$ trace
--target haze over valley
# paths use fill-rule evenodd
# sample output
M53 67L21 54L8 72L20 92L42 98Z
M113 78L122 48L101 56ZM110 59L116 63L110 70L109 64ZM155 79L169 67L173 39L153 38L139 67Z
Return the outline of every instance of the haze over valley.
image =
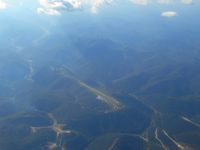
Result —
M200 150L200 143L200 27L200 21L198 20L200 3L198 0L35 0L18 0L14 1L8 0L0 0L0 114L0 150Z

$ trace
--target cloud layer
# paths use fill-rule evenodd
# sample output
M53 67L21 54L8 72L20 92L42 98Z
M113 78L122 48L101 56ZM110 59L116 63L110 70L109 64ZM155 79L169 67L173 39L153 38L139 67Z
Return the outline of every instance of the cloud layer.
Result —
M193 0L131 0L129 1L133 3L131 4L140 5L147 5L151 3L165 4L169 4L175 2L182 3L183 4L187 4L188 5L193 3Z
M38 0L40 6L37 10L38 13L41 13L54 16L61 15L62 11L73 11L82 10L86 8L90 8L88 9L92 12L90 13L97 13L100 6L107 5L112 3L117 0ZM177 3L189 5L193 3L193 0L126 0L128 1L134 5L140 5L145 6L151 4L149 3L166 4L170 4L175 2ZM167 11L161 13L161 16L166 17L172 17L177 16L177 12L173 11Z
M6 9L7 5L5 2L0 0L0 11L2 9Z
M182 0L180 1L184 4L188 4L189 5L193 3L193 0Z
M132 3L138 5L146 5L150 2L147 0L131 0Z
M92 13L97 13L99 9L99 7L112 4L112 3L118 1L116 0L36 0L38 1L38 5L37 12L40 14L45 14L53 16L57 16L62 14L63 11L73 11L88 10ZM131 4L136 5L146 6L153 3L161 4L165 4L166 5L176 3L188 5L193 4L195 0L126 0L124 1L129 1ZM172 17L177 16L177 13L174 11L168 11L161 13L161 16L166 17ZM6 9L8 4L3 0L0 0L0 10L5 9ZM17 0L20 2L21 2L21 0Z
M40 7L37 9L38 13L44 13L50 15L60 15L61 13L61 11L74 11L83 9L84 6L87 7L85 6L89 7L89 8L92 13L97 13L98 8L103 5L107 4L111 4L113 0L39 0Z

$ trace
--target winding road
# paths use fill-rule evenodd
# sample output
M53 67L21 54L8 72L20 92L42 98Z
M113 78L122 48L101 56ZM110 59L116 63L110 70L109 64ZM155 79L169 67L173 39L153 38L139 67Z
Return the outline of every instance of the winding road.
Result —
M200 128L200 124L197 123L193 121L186 117L182 116L181 118L185 121L199 128Z
M185 150L185 147L183 146L173 138L172 138L164 129L163 132L168 138L169 139L181 150Z

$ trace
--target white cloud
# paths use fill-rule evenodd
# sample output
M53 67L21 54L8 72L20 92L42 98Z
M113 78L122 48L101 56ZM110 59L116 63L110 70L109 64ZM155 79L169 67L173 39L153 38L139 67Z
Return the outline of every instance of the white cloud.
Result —
M154 0L156 1L150 0L128 0L130 1L134 4L141 5L147 5L151 2L154 3L158 2L156 3L163 4L169 4L175 2L177 2L177 0ZM193 2L193 0L180 0L178 1L184 4L192 4Z
M0 9L6 9L7 5L6 3L0 0Z
M37 10L38 13L43 13L49 15L56 16L61 15L59 11L53 9L49 9L39 8Z
M46 0L39 0L39 5L40 3L41 7L37 9L38 13L44 13L50 15L59 15L61 14L60 11L65 10L72 11L72 10L80 8L80 3L79 1L69 0L59 0L55 1L55 0L54 1Z
M173 11L164 11L166 12L162 12L161 15L161 16L166 17L173 17L177 16L177 12Z
M193 3L193 0L181 0L182 3L185 4L189 5Z
M81 10L84 6L88 5L91 12L93 13L97 13L98 8L103 5L112 3L113 0L52 0L39 0L39 5L40 3L41 7L37 9L38 13L44 13L50 15L60 15L61 13L61 11L72 11Z
M172 2L172 0L158 0L158 3L163 4L168 4Z
M147 0L131 0L132 3L138 5L146 5L150 2Z
M110 4L114 1L112 0L82 0L84 1L88 4L90 5L90 9L92 13L97 13L98 8L103 5L108 4Z
M90 13L97 13L100 7L104 5L108 5L118 0L38 0L38 1L40 5L38 9L37 8L38 13L42 13L44 14L57 16L62 14L62 11L69 11L88 10L92 12ZM125 0L128 1L135 5L145 5L143 6L150 4L150 2L156 4L154 3L165 4L181 3L184 4L192 4L193 2L193 0ZM177 14L178 13L169 11L170 12L164 12L163 11L162 16L167 17L173 17L177 15Z

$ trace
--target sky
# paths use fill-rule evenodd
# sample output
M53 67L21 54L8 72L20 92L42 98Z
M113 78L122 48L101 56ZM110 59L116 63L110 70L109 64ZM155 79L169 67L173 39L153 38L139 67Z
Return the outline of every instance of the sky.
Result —
M96 14L100 12L102 7L108 6L109 7L116 5L120 3L119 0L37 0L34 5L35 6L36 6L33 11L37 12L39 14L43 14L51 16L60 16L64 13L68 12L81 11L88 11L93 14ZM160 15L164 17L174 17L179 15L179 14L176 9L173 9L176 4L176 6L178 5L184 7L184 5L194 5L199 1L195 0L123 0L123 2L128 3L131 5L141 7L148 7L154 5L168 5L169 10L164 10L160 12ZM9 0L0 0L0 9L1 11L18 7L22 7L22 6L27 4L28 3L34 3L30 1L28 2L24 0L17 0L13 1ZM169 8L171 7L172 9Z
M114 40L120 43L128 43L137 45L141 47L142 50L146 43L147 47L156 41L165 39L176 40L173 38L186 39L194 39L193 36L198 36L200 22L197 21L197 18L200 14L199 9L200 1L196 0L0 0L0 44L6 47L13 45L17 51L22 51L22 49L29 49L27 45L38 45L48 39L58 42L63 36L65 40L73 41L74 38L106 38Z

